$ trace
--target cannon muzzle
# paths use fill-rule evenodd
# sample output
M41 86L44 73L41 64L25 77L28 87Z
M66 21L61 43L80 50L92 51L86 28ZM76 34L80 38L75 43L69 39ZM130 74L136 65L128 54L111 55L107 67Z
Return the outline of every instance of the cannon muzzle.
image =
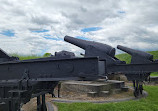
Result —
M153 55L150 54L142 51L136 50L129 48L119 45L118 44L117 48L133 56L138 56L149 60L153 60Z

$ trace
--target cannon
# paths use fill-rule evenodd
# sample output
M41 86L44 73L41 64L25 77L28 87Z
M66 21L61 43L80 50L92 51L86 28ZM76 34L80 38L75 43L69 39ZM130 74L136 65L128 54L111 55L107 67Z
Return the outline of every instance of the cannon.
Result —
M119 63L123 63L122 64L126 62L118 60L115 56L115 48L112 47L106 44L96 42L92 41L83 40L68 36L65 36L64 40L67 42L68 42L81 48L85 50L85 57L98 57L100 61L101 60L106 60L106 65L109 66Z
M81 48L85 50L85 57L98 56L100 60L104 60L106 65L106 72L105 76L107 76L113 73L119 72L117 71L120 69L117 69L115 70L114 66L120 66L124 64L126 64L125 68L126 67L131 65L128 65L123 61L118 60L115 56L115 48L112 47L106 44L99 43L97 42L82 40L68 36L65 36L64 40ZM126 72L124 72L125 75L129 81L133 81L134 91L134 96L137 97L139 96L139 93L142 94L143 88L143 81L147 80L150 74L150 72L148 72L146 73L142 71L145 69L140 69L139 68L140 72L135 71L131 72L133 70L129 69L129 71L127 68ZM149 53L133 49L119 45L118 44L117 48L131 55L132 56L131 60L131 64L133 64L137 65L138 64L154 63L153 56L154 55L149 54ZM120 73L122 72L121 70ZM132 65L131 66L132 69Z
M118 44L117 48L131 55L131 64L137 64L141 63L143 64L147 63L151 63L155 60L153 60L153 55L149 54L149 53L137 50L136 50L129 48L119 45ZM135 90L134 91L134 95L137 96L138 96L140 92L142 95L143 87L143 81L147 80L148 76L149 78L150 72L148 73L141 73L136 75L134 74L129 74L125 73L126 76L129 81L133 81L133 85Z
M120 60L115 57L115 48L108 45L96 42L83 40L68 36L65 36L64 40L81 48L85 50L84 57L76 57L73 52L66 51L56 52L53 56L44 58L33 59L29 60L20 60L16 57L12 57L10 56L2 50L0 50L0 75L1 73L0 80L0 103L1 101L0 107L5 111L20 111L21 106L29 101L32 97L37 97L37 111L47 111L45 100L45 94L49 93L50 94L54 95L53 91L59 81L68 80L95 80L103 77L107 77L111 74L119 73L123 73L127 76L128 80L134 81L135 88L134 95L137 97L142 90L141 85L143 84L137 84L144 81L149 76L151 72L158 72L158 63L152 59L152 55L146 53L141 51L138 51L121 46L118 46L118 48L132 55L132 60L131 64L126 64L126 62ZM43 97L41 102L40 97Z
M149 54L149 53L137 50L136 50L129 48L119 45L118 44L117 48L131 55L132 56L131 63L146 63L154 61L153 60L153 55Z
M95 56L96 52L95 54L95 51L99 51L112 57L116 56L115 55L115 48L112 47L106 44L104 44L92 41L88 41L75 38L69 36L65 36L64 40L67 42L68 42L77 46L85 50L85 56L87 57L91 56ZM101 54L100 57L101 58L102 58Z

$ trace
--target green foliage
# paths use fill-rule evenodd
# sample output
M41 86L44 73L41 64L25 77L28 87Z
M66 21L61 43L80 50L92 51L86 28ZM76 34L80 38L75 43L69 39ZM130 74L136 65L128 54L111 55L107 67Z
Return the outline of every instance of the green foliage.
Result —
M42 56L45 57L49 57L53 54L49 53L46 53Z
M149 94L147 98L144 98L137 101L134 100L126 101L127 102L112 103L97 104L91 103L54 103L58 106L59 110L60 111L158 111L158 86L145 86L145 89L148 93Z

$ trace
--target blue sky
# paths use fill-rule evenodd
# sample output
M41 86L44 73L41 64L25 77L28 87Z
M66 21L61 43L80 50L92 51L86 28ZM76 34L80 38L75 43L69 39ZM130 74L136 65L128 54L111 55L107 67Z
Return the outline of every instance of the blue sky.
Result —
M85 28L81 29L82 32L86 32L97 31L103 29L100 27L88 27L90 28Z
M91 40L91 39L81 36L76 36L76 38L84 40Z
M40 33L49 32L49 30L44 29L42 30L35 30L31 32Z
M76 53L80 52L83 53L84 51L78 48L63 41L65 35L67 35L86 40L91 40L107 44L112 46L116 48L117 45L123 45L128 47L145 51L158 50L158 15L157 17L158 9L157 11L158 1L156 0L149 0L145 1L141 0L119 0L117 3L116 0L95 0L91 1L83 0L73 0L75 1L67 0L63 1L55 0L33 0L25 1L17 0L13 1L9 0L0 0L0 10L1 8L0 17L0 47L4 50L9 53L28 54L41 54L46 51L52 53L56 51L66 50L75 52Z
M43 37L46 39L51 40L55 40L58 41L63 39L58 38L48 37Z
M10 37L14 36L15 35L14 31L10 30L2 30L4 31L0 32L0 34Z

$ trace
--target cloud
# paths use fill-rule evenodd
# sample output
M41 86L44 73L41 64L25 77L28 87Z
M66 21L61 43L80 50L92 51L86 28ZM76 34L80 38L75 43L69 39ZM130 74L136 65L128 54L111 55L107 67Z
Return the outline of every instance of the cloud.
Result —
M0 48L4 49L7 53L30 54L44 54L45 52L49 52L54 53L55 51L59 51L64 50L73 51L77 54L84 51L83 50L74 46L63 41L64 36L68 35L76 37L82 37L86 38L86 39L108 44L114 47L116 47L118 44L133 48L138 49L145 51L152 50L158 50L158 13L157 7L158 5L158 0L120 0L116 2L116 0L59 0L29 0L25 1L17 0L1 0L0 3ZM84 32L83 29L91 28L95 28L97 27L102 29L100 30L92 31L88 31ZM11 37L8 36L9 33L13 33ZM10 32L3 33L7 31Z

